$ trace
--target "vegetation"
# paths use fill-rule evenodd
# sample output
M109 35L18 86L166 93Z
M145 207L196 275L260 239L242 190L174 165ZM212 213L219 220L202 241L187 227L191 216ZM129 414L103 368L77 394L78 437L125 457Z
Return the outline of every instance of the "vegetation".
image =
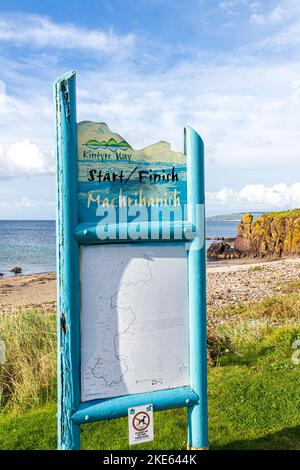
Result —
M249 271L255 271L253 272L264 271L266 269L265 266L257 265L259 266L254 266L250 268L249 267Z
M209 413L210 447L214 449L300 449L300 370L295 357L297 350L292 347L296 339L300 339L299 323L300 301L300 282L296 280L286 285L277 297L269 298L251 305L228 306L219 310L209 312L208 334L210 358L209 376ZM0 316L0 333L7 346L7 363L1 366L0 383L4 390L4 396L0 418L1 449L54 449L56 444L55 365L55 320L53 314L36 310ZM186 413L183 409L155 413L155 441L138 447L148 449L186 449ZM82 449L128 449L126 418L82 426Z
M270 212L262 215L254 221L251 214L247 213L242 217L241 222L237 229L238 235L247 240L247 254L260 257L278 257L296 255L300 254L300 209L293 209L295 210L276 212Z
M249 343L240 350L226 355L222 360L219 367L209 368L209 425L211 449L300 449L300 418L299 365L292 364L290 340L296 336L296 332L282 330L277 336L270 336L258 346L254 343ZM10 414L0 417L1 449L56 449L56 404L48 404L41 408L32 410L18 416ZM155 413L155 441L137 447L147 449L186 449L186 414L184 409ZM126 418L82 426L82 449L128 449L127 428Z
M20 411L35 407L54 400L56 395L56 325L55 314L38 309L23 311L16 311L9 314L2 314L0 318L0 339L5 343L5 363L0 366L0 389L2 393L1 407L6 411Z
M276 211L265 213L264 216L270 218L293 218L300 217L300 208L295 208L297 209L282 211Z

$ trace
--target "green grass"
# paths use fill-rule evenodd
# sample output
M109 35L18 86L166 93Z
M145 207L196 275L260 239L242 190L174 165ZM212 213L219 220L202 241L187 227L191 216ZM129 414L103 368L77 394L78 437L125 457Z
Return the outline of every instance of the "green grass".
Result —
M5 345L5 363L0 366L0 376L1 406L8 410L14 410L23 411L34 406L39 406L54 399L56 394L56 325L55 314L38 309L19 311L12 313L0 315L0 339Z
M289 218L300 217L300 208L295 208L297 209L282 211L275 211L266 213L261 216L261 217L265 217L274 218L274 217L279 218L285 218L285 217Z
M300 305L299 282L292 280L282 295L266 299L256 304L229 306L209 313L209 339L210 363L214 365L209 368L209 428L211 449L300 449L300 366L292 362L292 344L295 339L300 339L299 319ZM7 343L8 363L1 370L1 383L6 392L0 415L0 449L55 449L56 442L55 370L55 324L53 315L36 310L35 312L19 312L19 316L0 318L0 331ZM186 411L181 409L155 413L155 441L137 447L143 449L186 449ZM127 422L126 418L82 426L82 449L128 449Z
M289 347L285 358L282 353L277 356L273 349L269 353L264 346L258 351L256 356L252 354L252 362L243 363L210 368L209 375L209 428L211 449L300 449L300 415L299 366L293 365L290 359L291 352ZM19 416L10 414L0 417L0 449L54 449L56 445L56 408L53 403L40 409L27 412ZM142 449L186 449L186 410L171 410L166 412L155 413L155 442L137 446ZM104 449L109 450L128 449L127 426L127 419L116 420L82 426L82 449Z
M252 272L256 272L265 270L267 268L264 266L259 265L257 266L256 266L249 268L249 271Z
M293 280L282 284L284 285L280 287L282 292L291 294L300 290L300 281L298 280Z
M209 400L210 439L211 449L300 449L300 423L299 372L298 365L291 368L286 364L280 369L266 367L260 368L261 362L253 366L249 364L236 366L230 366L212 371L210 377ZM267 353L264 358L268 359Z
M292 321L296 326L300 325L300 293L297 284L290 283L278 288L278 294L271 297L267 297L256 303L245 303L229 305L222 307L215 314L218 318L228 320L228 315L232 317L237 322L243 321L248 322L255 318L260 320L262 326L267 325L270 319L276 321L278 325L283 326L291 323ZM219 331L219 326L217 326L215 331Z

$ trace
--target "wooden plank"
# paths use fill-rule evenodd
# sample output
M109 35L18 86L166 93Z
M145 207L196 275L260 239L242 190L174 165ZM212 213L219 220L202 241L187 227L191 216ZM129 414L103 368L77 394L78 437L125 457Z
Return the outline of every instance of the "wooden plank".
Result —
M189 336L190 358L190 385L199 397L199 403L188 410L188 448L203 448L208 446L208 422L207 399L207 369L206 346L206 264L205 241L205 201L204 178L204 145L200 136L192 128L188 127L185 130L185 149L187 157L187 168L189 220L196 228L198 236L192 241L188 255L189 289L189 326L190 332Z
M149 403L153 404L154 411L160 411L168 409L190 406L197 405L199 398L195 392L189 387L180 387L173 389L168 389L159 391L129 395L107 399L98 400L87 402L81 404L78 411L73 416L73 422L78 424L89 423L95 421L113 419L128 415L128 408L143 405Z
M137 223L133 222L127 223L110 225L107 232L105 232L106 236L105 238L99 237L98 226L93 222L81 223L77 226L74 234L79 244L87 245L92 244L117 243L139 242L143 243L147 242L152 243L163 241L167 243L179 241L190 241L196 236L195 229L189 222L179 221L181 222L143 222ZM140 236L135 239L130 238L130 233L135 232Z
M74 237L74 230L78 223L77 190L77 142L76 119L75 72L69 72L58 79L54 84L56 139L57 185L57 248L58 310L57 314L58 354L58 449L80 449L80 427L71 420L72 414L78 409L80 401L80 338L79 287L79 252L78 245Z

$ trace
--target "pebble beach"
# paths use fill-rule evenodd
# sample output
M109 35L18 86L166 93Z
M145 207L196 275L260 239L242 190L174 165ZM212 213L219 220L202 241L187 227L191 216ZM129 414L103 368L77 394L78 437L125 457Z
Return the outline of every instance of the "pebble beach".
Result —
M286 285L291 281L300 282L300 258L294 259L283 259L272 261L250 260L246 261L228 261L222 262L218 265L207 265L207 305L209 310L218 308L228 305L257 302L265 298L281 294L284 290ZM29 308L34 307L41 307L47 310L56 310L56 276L53 272L49 273L30 275L17 275L13 277L4 277L0 279L0 312L5 313L23 307Z

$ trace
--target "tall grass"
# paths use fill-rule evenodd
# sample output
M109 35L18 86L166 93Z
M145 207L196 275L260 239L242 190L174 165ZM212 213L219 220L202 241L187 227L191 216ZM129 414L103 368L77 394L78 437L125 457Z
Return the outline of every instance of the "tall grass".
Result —
M0 315L0 340L5 344L5 359L0 366L0 391L2 391L1 406L1 411L17 411L24 410L33 406L38 406L44 403L55 399L56 391L56 327L55 314L46 312L41 309L27 311L16 311L12 313Z
M229 361L234 362L237 356L241 356L245 354L249 351L257 350L265 343L272 344L275 348L280 346L279 335L286 338L285 342L287 350L291 351L291 344L296 339L300 339L300 295L297 283L292 282L281 289L281 295L266 298L256 303L249 304L245 303L238 305L229 305L216 310L210 309L208 312L208 359L210 365L220 365ZM289 291L289 295L284 293Z
M208 314L208 357L210 366L218 366L241 363L249 364L257 361L267 350L276 367L280 367L281 361L286 361L291 355L293 351L290 344L296 339L300 339L300 303L299 280L289 283L281 288L281 295L265 299L257 303L234 306L230 305L219 309L209 309ZM6 360L4 364L0 364L0 393L2 389L1 411L21 411L55 401L56 397L56 326L55 313L39 308L30 310L17 310L11 313L0 315L0 340L4 341L6 352ZM273 349L275 355L273 359Z

